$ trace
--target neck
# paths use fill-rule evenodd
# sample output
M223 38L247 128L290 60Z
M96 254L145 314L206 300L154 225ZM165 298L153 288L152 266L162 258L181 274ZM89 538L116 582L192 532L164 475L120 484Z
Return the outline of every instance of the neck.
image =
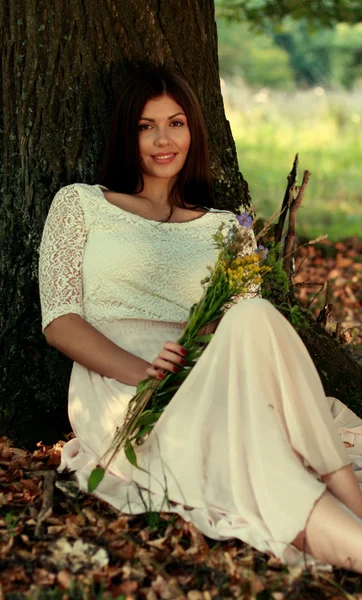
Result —
M158 178L154 178L148 177L144 174L144 187L142 192L134 194L133 195L148 201L152 206L161 208L165 208L171 206L169 201L171 190L174 184L175 180L174 178L166 179Z

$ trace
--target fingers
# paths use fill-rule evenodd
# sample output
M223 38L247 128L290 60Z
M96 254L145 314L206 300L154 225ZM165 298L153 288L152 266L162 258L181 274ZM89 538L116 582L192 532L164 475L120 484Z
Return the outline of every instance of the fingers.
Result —
M176 372L180 370L180 366L184 366L188 363L183 357L176 353L165 350L162 350L152 363L152 367L158 369L163 369L167 370L171 372Z
M151 377L159 379L163 379L166 375L165 373L160 370L155 369L152 367L150 367L146 369L146 372L149 377Z
M147 375L151 377L156 377L162 380L166 375L165 371L173 373L180 371L181 367L167 362L159 359L155 359L152 363L152 366L146 369Z
M175 342L165 342L163 346L165 350L167 350L173 352L180 355L181 356L186 356L187 352L187 350ZM162 349L159 355L160 356L163 351Z
M167 373L171 372L175 373L179 371L181 367L164 362L165 366L159 366L159 364L163 365L156 360L152 362L152 366L147 369L147 374L152 377L156 377L160 379L163 379L166 375Z
M178 344L172 341L164 342L164 346L157 357L152 362L152 366L145 370L150 377L154 377L161 376L158 378L162 378L166 375L159 370L171 372L178 372L182 366L188 364L184 357L187 355L187 351Z

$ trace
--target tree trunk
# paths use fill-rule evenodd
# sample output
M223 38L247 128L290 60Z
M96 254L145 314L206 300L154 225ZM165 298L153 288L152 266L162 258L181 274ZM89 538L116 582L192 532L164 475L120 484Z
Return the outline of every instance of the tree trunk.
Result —
M311 312L304 308L295 297L289 279L285 272L280 269L281 262L271 273L265 276L262 291L263 297L271 301L292 324L302 339L312 357L321 379L326 395L336 397L346 404L362 418L362 367L350 357L345 348L321 327L314 319Z
M30 448L38 441L53 442L70 430L66 415L68 381L71 363L47 345L41 331L37 276L38 252L43 225L53 196L60 187L77 181L90 182L96 171L113 103L125 75L137 64L149 61L174 69L186 78L196 93L203 108L208 129L212 169L218 206L233 210L249 204L248 187L238 170L235 146L224 112L219 82L216 31L213 0L152 0L63 0L3 0L0 4L0 33L3 40L1 82L2 89L1 128L3 132L1 184L3 199L1 207L0 240L1 309L0 314L1 347L0 360L0 433L10 436L18 443Z
M202 104L208 128L212 169L218 203L227 208L248 204L247 186L238 173L236 151L229 124L225 119L218 75L217 41L213 0L182 0L182 11L179 0L140 0L129 2L113 0L2 0L0 7L0 33L4 43L2 53L2 93L1 128L3 132L1 186L3 197L0 228L1 257L0 326L2 351L0 355L0 434L6 434L27 447L40 440L52 442L69 430L67 418L67 391L71 362L47 346L41 330L37 275L38 251L43 225L53 196L61 186L78 181L89 182L96 171L113 103L126 73L148 59L176 70L188 80Z

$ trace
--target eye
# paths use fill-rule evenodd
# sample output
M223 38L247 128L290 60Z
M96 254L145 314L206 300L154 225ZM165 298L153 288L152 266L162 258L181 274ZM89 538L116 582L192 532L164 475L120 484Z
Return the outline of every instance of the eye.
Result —
M175 120L170 123L170 125L177 127L177 128L182 127L186 124L182 121L179 121ZM148 130L149 126L150 127L152 126L149 124L142 124L138 126L138 130L140 131L144 131Z

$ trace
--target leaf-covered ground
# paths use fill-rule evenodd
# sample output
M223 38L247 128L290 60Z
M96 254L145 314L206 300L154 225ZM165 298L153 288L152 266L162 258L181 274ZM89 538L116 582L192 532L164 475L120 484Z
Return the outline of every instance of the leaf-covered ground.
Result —
M15 600L26 598L45 600L95 599L196 600L232 599L281 600L312 600L353 598L362 600L362 580L357 574L342 570L287 568L274 558L256 551L237 540L219 543L204 537L192 526L176 516L151 514L136 517L120 515L106 504L79 492L71 476L55 474L64 440L51 447L40 444L33 454L12 446L9 440L2 438L0 444L0 599ZM296 266L298 273L296 281L305 283L297 287L299 296L306 305L325 282L330 281L328 301L334 304L333 320L342 322L341 329L350 351L360 361L362 356L361 305L362 242L354 239L334 244L328 242L299 250ZM316 315L325 303L327 293L324 288L311 305Z
M256 551L236 540L220 543L205 538L191 525L172 515L145 515L136 517L120 515L106 504L78 491L71 476L54 476L63 442L49 448L40 444L34 454L12 447L10 441L3 438L0 442L0 515L1 598L12 600L24 598L39 599L144 599L149 600L166 599L208 600L215 599L302 600L315 599L362 598L362 585L359 577L346 571L339 570L287 568L274 558Z
M327 239L316 245L300 247L298 251L295 268L296 294L303 304L309 307L317 318L326 302L333 304L331 331L335 329L337 323L340 323L340 341L344 344L354 359L362 363L362 239L354 237L338 242L332 242Z

